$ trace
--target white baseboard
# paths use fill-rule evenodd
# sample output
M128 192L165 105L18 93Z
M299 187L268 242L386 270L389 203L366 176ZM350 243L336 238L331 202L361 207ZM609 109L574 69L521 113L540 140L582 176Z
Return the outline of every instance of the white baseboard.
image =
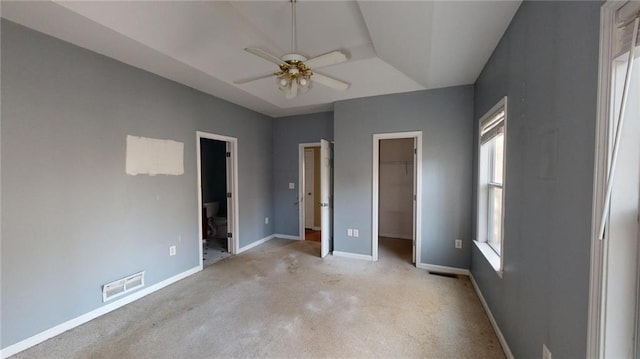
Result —
M243 247L239 248L238 252L236 253L238 254L242 253L251 249L265 243L270 240L276 237L278 235L273 234L268 236L249 244Z
M276 238L286 239L293 240L301 240L303 239L299 236L290 235L282 234L274 234L273 236Z
M418 268L436 272L463 275L470 276L470 270L466 269L454 267L444 266L429 264L419 263L415 266Z
M314 226L313 228L312 226L312 230L320 231L321 229L322 228L318 226Z
M507 359L515 359L509 347L507 342L502 333L500 329L481 292L473 275L469 274L471 281L476 293L480 300L483 307L498 338Z
M370 255L357 254L353 253L337 251L333 251L332 254L333 255L338 257L342 257L362 260L373 261L373 257Z
M74 328L126 305L189 276L202 270L197 266L146 288L144 288L127 296L63 323L0 350L0 358L6 358L29 348L47 340L64 332Z
M382 233L378 233L379 237L384 237L398 239L402 239L411 240L413 239L411 234L407 235L408 234L398 234Z

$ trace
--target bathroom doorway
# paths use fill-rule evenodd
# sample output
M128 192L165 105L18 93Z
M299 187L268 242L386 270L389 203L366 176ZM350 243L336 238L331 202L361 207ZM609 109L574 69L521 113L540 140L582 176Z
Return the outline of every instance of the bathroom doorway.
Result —
M233 219L237 217L237 197L235 189L237 185L237 177L234 170L237 166L235 162L236 142L235 138L198 132L197 138L198 144L198 186L200 257L203 268L237 252L237 227Z

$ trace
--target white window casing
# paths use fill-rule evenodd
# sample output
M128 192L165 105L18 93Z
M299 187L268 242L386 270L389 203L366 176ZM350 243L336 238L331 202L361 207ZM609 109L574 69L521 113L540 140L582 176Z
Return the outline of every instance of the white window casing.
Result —
M507 98L504 97L480 119L478 136L478 170L477 237L475 243L501 278L503 270L504 240L504 204L505 192L504 185L506 154L506 142Z

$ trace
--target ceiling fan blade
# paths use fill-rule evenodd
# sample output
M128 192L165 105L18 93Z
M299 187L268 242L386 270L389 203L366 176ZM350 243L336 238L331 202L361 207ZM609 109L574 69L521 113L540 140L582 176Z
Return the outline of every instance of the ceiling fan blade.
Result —
M296 97L298 93L298 86L297 81L293 80L291 83L291 87L289 92L288 90L285 94L285 98L288 99L292 99Z
M309 68L314 69L332 65L347 61L348 57L347 54L341 51L337 50L329 53L312 58L304 62Z
M339 80L335 79L331 77L314 72L312 76L311 75L311 80L328 87L339 91L343 91L347 90L350 86L350 84L346 82Z
M245 48L245 51L262 58L270 62L274 63L278 65L286 64L285 62L276 56L266 51L259 48L254 48L248 47L250 48Z
M237 80L233 81L233 83L238 85L254 81L266 78L272 77L278 75L278 73L270 73L268 74L256 76L251 77Z

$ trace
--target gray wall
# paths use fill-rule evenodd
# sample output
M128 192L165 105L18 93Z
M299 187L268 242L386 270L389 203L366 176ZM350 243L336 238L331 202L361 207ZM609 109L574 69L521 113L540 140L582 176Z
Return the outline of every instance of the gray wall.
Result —
M299 210L297 205L299 173L299 165L298 152L300 143L311 143L318 142L322 139L333 140L333 112L326 112L314 114L286 117L274 119L273 140L274 155L273 160L274 195L275 233L295 236L299 236ZM296 188L292 190L287 187L290 182L296 183Z
M2 297L2 348L102 306L100 285L140 270L146 270L147 287L199 265L196 178L196 130L238 137L241 247L273 233L271 225L264 225L264 216L273 216L272 119L75 46L2 20L2 190ZM180 176L125 176L125 147L127 134L184 142L185 174ZM168 257L169 245L177 245L177 256Z
M423 169L422 223L422 263L469 268L471 236L473 112L473 86L456 87L358 99L336 103L334 110L334 131L335 135L334 158L334 250L360 254L371 255L372 197L372 154L373 134L423 130ZM347 228L359 228L359 238L346 237ZM464 249L454 249L454 239L463 239Z
M543 342L549 347L554 358L585 358L586 350L590 247L591 210L597 87L600 2L548 2L524 1L518 12L475 85L475 115L476 121L503 96L508 95L507 155L505 193L504 277L500 279L475 246L472 255L472 272L516 358L540 358Z

